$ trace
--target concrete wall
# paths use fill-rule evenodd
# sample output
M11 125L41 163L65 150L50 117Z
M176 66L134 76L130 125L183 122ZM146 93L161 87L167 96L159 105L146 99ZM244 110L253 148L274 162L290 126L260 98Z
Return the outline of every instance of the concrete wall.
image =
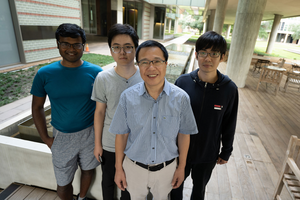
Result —
M37 186L49 189L56 190L56 182L53 169L52 161L52 157L50 149L45 144L19 139L0 135L0 156L1 160L0 165L0 188L5 188L14 182ZM96 170L96 174L90 189L87 196L97 199L102 199L101 181L102 173L100 165ZM80 170L77 170L74 179L73 184L74 190L74 194L79 194Z
M16 0L15 2L17 11L18 19L20 26L30 25L33 26L57 26L63 23L72 23L76 24L81 25L81 1L75 0L66 0L62 1L50 0ZM56 47L56 39L47 39L45 40L31 40L23 41L24 50L25 54L26 62L32 62L40 60L47 59L60 56L58 51Z

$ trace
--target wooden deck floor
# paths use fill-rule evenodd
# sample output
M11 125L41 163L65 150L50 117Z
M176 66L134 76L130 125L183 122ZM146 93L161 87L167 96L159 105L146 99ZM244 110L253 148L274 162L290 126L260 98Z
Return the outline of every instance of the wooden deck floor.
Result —
M275 87L269 84L267 89L265 84L261 84L258 91L255 91L258 81L259 73L252 73L252 67L248 74L245 87L238 90L240 100L239 104L238 119L233 153L227 165L217 166L214 170L206 191L206 200L271 200L283 163L284 158L288 143L291 135L300 136L300 92L295 88L289 88L285 94L283 87L287 76L283 77L278 94L275 97ZM191 180L185 183L185 200L189 199L191 188ZM285 188L282 193L282 199L286 200L291 199L288 194ZM219 70L225 73L226 63L220 63Z
M266 90L266 85L262 84L257 92L255 90L257 85L259 74L256 72L253 76L251 68L244 88L239 89L240 104L238 114L238 120L233 153L227 165L217 166L214 170L206 192L206 200L270 200L274 191L275 186L278 180L278 175L281 169L290 136L293 135L300 136L300 93L294 88L288 88L287 93L283 92L283 87L286 76L285 75L281 83L281 89L275 97L275 87L270 86ZM188 200L191 192L192 184L189 178L185 183L185 200ZM291 199L285 189L282 191L282 199L288 200ZM222 63L219 67L220 71L225 72L226 63ZM28 200L41 198L31 198L24 196ZM54 199L57 197L52 197L48 199Z

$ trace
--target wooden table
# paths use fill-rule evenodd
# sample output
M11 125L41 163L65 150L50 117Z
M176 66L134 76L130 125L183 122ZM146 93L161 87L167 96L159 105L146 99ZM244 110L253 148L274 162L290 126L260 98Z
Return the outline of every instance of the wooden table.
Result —
M252 59L265 60L271 61L270 60L270 58L262 56L258 56L254 55L253 54Z
M261 82L266 82L266 86L267 88L267 83L275 84L276 86L275 92L275 96L277 95L279 88L280 83L283 76L283 72L287 71L286 70L286 69L273 66L263 66L261 70L261 72L260 76L256 90L257 91Z

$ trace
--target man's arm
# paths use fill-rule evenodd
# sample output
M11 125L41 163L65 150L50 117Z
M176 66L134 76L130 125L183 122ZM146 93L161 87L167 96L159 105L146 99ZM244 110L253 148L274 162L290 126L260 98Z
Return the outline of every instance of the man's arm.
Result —
M122 165L124 158L125 155L124 152L126 146L129 133L125 134L117 134L115 140L115 149L116 161L115 166L116 170L115 177L115 182L119 188L120 189L124 192L126 187L127 189L127 184L124 170L123 169Z
M175 189L179 187L182 183L184 181L185 175L185 169L187 156L190 142L190 136L191 135L187 134L178 133L178 141L179 159L179 163L177 168L175 172L173 177L172 184L173 189Z
M95 138L95 142L94 155L98 161L99 163L100 161L99 156L102 156L103 152L102 141L102 136L104 124L105 115L106 109L106 103L96 102L96 107L94 115L94 126Z
M51 137L49 137L47 129L45 116L44 109L44 104L46 99L46 95L45 97L38 97L34 95L33 94L32 105L32 115L35 125L42 140L50 149L52 145L54 139Z

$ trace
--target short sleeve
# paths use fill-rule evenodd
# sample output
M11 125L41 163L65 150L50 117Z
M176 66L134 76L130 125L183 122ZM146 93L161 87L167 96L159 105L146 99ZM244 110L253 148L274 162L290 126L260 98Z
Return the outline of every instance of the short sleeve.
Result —
M91 99L95 101L97 101L103 103L107 103L106 93L105 84L106 84L101 72L99 72L96 78L94 83L93 88Z
M179 133L186 134L194 134L198 133L197 125L195 120L193 112L190 104L190 100L187 94L185 96L184 94L181 100L181 111L180 120Z
M126 100L126 96L122 92L117 108L110 126L109 131L110 132L114 134L125 134L130 132L127 121L127 115Z
M30 94L34 95L38 97L45 97L47 94L44 87L45 85L45 81L42 79L40 74L39 72L39 70L34 78Z

